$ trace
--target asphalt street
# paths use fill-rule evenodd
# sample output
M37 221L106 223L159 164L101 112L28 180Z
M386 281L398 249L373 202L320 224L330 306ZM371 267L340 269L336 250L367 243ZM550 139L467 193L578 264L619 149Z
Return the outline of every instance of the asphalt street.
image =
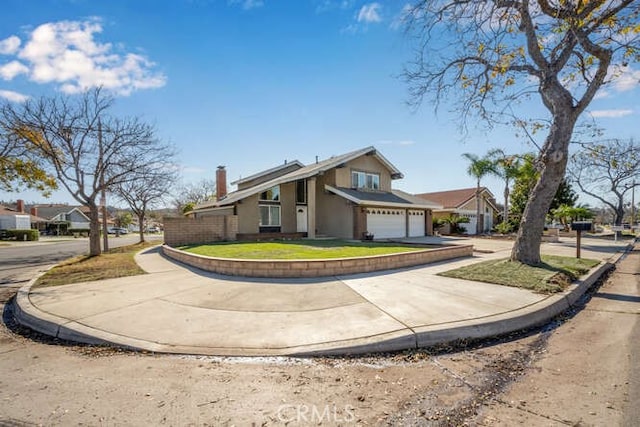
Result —
M12 242L7 246L0 246L0 286L20 286L27 282L38 270L71 257L87 253L89 248L89 238L82 238L66 240L44 238L40 241L36 242ZM136 233L125 236L117 237L110 237L109 242L110 247L117 247L136 243L140 239ZM147 236L146 239L161 239L161 235L156 236Z

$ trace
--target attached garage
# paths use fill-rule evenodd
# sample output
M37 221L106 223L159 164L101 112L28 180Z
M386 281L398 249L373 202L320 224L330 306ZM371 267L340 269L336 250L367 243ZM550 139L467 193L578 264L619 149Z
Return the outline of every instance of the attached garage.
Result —
M475 235L477 230L476 225L477 221L476 220L476 214L462 214L461 216L468 218L469 218L469 223L463 223L459 225L464 229L465 229L466 234L473 235Z
M371 234L373 234L375 239L394 238L406 237L406 211L403 209L381 208L367 208L367 231Z
M425 228L425 211L421 210L408 210L408 216L409 223L408 236L411 237L421 237L426 235Z

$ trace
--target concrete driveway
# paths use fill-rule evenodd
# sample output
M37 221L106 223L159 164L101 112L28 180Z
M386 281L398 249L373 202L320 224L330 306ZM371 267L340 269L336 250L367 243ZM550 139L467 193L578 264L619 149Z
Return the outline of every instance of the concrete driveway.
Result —
M473 257L401 270L318 279L244 279L217 275L186 267L163 257L156 248L139 253L135 259L148 274L137 276L49 288L24 288L18 293L16 316L21 323L53 336L90 343L108 343L159 352L222 355L344 354L399 350L465 339L491 336L539 324L567 309L608 268L622 255L627 247L627 243L596 239L583 239L582 256L604 262L563 293L549 296L509 287L436 276L439 272L487 259L508 257L511 241L484 239L449 239L450 243L473 244L478 251ZM543 244L542 253L575 256L575 241L563 238L560 243Z

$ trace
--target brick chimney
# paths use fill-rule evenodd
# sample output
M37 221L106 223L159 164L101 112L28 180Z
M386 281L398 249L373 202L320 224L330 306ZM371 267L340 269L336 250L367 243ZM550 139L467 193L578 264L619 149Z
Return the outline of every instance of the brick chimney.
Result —
M218 166L216 173L216 200L220 200L226 196L227 192L227 188L226 171L225 166Z
M16 203L16 211L20 213L24 213L25 211L25 207L24 200L20 199L18 199Z
M30 210L30 214L33 216L37 217L38 215L38 208L36 207L31 207Z

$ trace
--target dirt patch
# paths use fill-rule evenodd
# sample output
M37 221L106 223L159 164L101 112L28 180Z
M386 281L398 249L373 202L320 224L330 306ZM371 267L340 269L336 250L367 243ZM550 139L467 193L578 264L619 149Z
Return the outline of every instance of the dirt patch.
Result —
M532 398L527 375L534 375L544 368L546 376L540 390L553 391L560 380L579 384L590 370L578 362L549 364L556 353L571 361L575 356L575 347L601 334L583 334L568 340L572 330L556 328L575 313L570 312L542 329L474 343L464 342L422 350L362 357L300 358L238 358L160 355L122 350L116 348L78 345L50 338L10 324L0 329L0 425L67 425L78 424L101 425L252 425L263 426L286 425L423 425L427 426L510 425L521 418L509 418L501 412L492 412L494 408L518 407L518 414L544 413ZM576 389L566 388L568 398L560 401L548 394L551 405L578 405L570 398ZM558 419L580 419L568 416L561 418L552 413L542 418L544 426ZM584 391L612 394L605 377L603 387ZM560 368L569 372L574 378L567 380L559 376ZM593 393L589 402L594 404L605 397ZM604 416L610 409L604 407L596 411ZM550 347L549 343L554 339L561 347ZM608 352L605 347L597 347L599 354ZM615 399L610 406L617 407L622 403ZM607 327L597 317L595 324ZM5 298L16 290L2 293Z
M499 392L506 383L516 378L537 337L525 337L520 340L485 342L482 346L463 343L424 350L356 357L298 358L238 358L158 355L97 346L78 345L42 335L10 323L0 330L0 412L5 418L0 421L54 425L91 424L129 425L133 424L202 425L412 425L416 424L437 425L463 425L467 419L476 415L478 407ZM5 309L5 321L10 316Z
M548 284L557 287L562 290L566 289L575 279L566 273L562 272L559 272L552 275L547 281Z

